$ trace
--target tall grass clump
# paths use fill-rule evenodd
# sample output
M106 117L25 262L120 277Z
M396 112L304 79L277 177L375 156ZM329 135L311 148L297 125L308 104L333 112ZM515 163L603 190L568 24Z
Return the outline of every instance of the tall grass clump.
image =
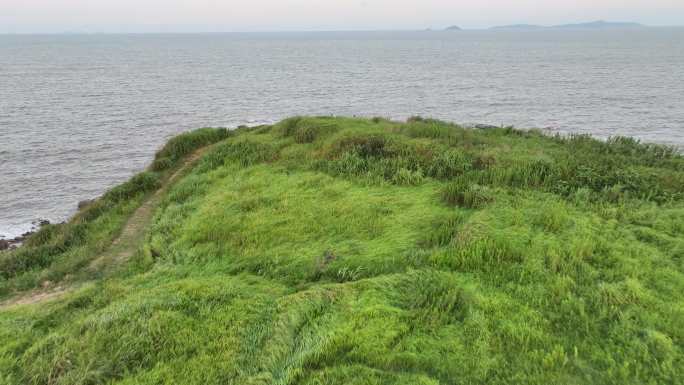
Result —
M468 155L460 151L451 149L441 152L435 156L428 168L427 173L430 176L439 179L450 179L466 173L473 169L473 159Z
M548 189L555 188L560 181L559 178L560 171L558 166L553 162L541 159L527 161L520 161L509 166L505 166L487 169L481 174L480 179L482 183L500 186L504 186L520 188L537 188Z
M471 288L466 286L453 275L437 271L425 270L411 274L413 280L401 282L400 285L405 286L404 290L411 291L411 295L400 298L400 306L411 310L417 322L432 325L445 325L463 322L472 306L476 300Z
M357 135L342 136L326 146L321 152L323 159L316 163L318 168L335 175L345 175L351 177L359 177L371 181L383 181L399 185L420 185L428 175L427 171L432 163L433 151L430 147L423 144L409 141L400 136L376 134Z
M230 135L230 131L224 128L204 128L181 134L169 140L163 148L158 151L150 168L153 171L162 171L171 168L183 157L201 147L218 142L226 138Z
M472 183L469 179L463 178L458 179L449 183L443 188L441 193L442 199L447 205L473 209L479 209L483 208L494 201L494 195L488 187Z
M353 153L362 158L379 158L392 157L397 155L398 149L391 137L387 135L372 134L370 135L359 135L347 136L335 141L328 151L332 157L348 153Z
M423 182L424 178L422 170L418 169L419 170L414 171L404 168L400 168L395 172L393 173L391 181L396 185L413 186L421 184Z
M320 119L312 119L301 117L296 117L292 118L289 118L277 125L277 127L280 131L282 136L287 137L292 137L296 143L311 143L318 139L326 136L338 130L337 124L324 118Z
M117 186L106 192L103 198L105 201L109 201L115 203L130 199L136 195L152 191L158 188L160 184L159 175L152 172L143 172L134 176L127 182L121 185Z
M208 171L213 170L229 163L236 163L243 167L245 167L259 163L274 160L277 155L277 149L272 145L254 141L245 140L241 141L230 141L219 145L203 158L198 167L202 171Z
M461 213L452 213L444 218L439 218L432 223L424 232L424 237L420 240L419 245L425 248L444 247L450 245L456 236L460 227L462 226L466 219Z
M401 126L401 132L410 137L415 138L445 139L454 136L459 127L452 124L448 124L437 120L431 119L418 118L414 117L409 119L407 124Z
M589 159L594 158L600 158L607 160L616 161L625 165L640 165L656 167L662 167L679 170L684 170L684 162L678 149L672 146L662 145L650 143L643 143L639 140L634 138L617 136L611 137L605 141L598 140L587 134L576 134L565 137L555 137L554 139L584 156L589 156Z

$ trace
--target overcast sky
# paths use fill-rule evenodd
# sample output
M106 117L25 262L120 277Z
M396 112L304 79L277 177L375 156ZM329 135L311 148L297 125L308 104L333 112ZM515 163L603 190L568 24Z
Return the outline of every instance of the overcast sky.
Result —
M613 21L635 21L651 25L684 25L684 0L0 0L0 32L18 33L35 32L78 32L223 31L354 30L441 28L453 24L468 28L481 28L494 25L523 23L544 24L558 24L603 19Z

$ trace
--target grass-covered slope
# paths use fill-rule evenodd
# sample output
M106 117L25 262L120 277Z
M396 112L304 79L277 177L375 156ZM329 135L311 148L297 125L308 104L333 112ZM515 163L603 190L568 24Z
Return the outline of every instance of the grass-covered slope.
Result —
M161 153L148 173L162 176L190 151L221 139L163 196L136 255L113 272L95 274L86 267L107 247L132 211L145 199L148 183L104 196L104 217L81 212L69 225L40 232L23 250L0 256L0 287L6 299L45 280L65 280L75 288L50 302L0 308L0 384L647 384L684 384L684 159L670 149L619 138L603 142L583 136L563 138L509 129L470 130L446 123L415 118L404 124L381 119L295 118L274 125L228 133L213 130L210 138L179 152Z

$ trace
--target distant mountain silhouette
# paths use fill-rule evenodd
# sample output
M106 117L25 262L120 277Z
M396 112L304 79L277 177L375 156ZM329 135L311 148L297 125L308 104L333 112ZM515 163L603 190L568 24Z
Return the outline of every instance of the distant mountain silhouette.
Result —
M499 29L520 30L556 29L605 29L628 28L641 28L646 27L642 24L631 22L609 22L600 20L602 21L596 21L584 23L568 24L549 26L532 25L528 24L522 24L493 27L489 29L501 30Z
M600 28L632 28L645 27L641 24L632 22L609 22L600 20L602 21L597 21L585 23L560 25L551 27L552 28Z
M449 27L448 27L444 30L449 31L459 31L463 29L458 26L454 25Z

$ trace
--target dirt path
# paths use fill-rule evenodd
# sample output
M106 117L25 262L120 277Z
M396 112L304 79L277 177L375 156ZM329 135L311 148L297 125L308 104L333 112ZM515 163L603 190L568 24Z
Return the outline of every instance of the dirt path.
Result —
M46 301L60 297L69 291L70 289L60 286L58 286L49 290L40 290L31 292L9 300L3 303L0 303L0 310L4 308L15 306L26 305L33 304Z
M144 240L145 230L151 222L154 210L158 205L165 194L186 171L193 166L196 162L209 148L205 147L187 157L183 162L182 166L169 177L158 190L139 207L128 220L123 228L121 233L113 242L107 251L91 262L88 269L97 270L101 270L106 267L111 268L122 263L132 257Z
M108 249L90 263L87 268L94 271L98 271L115 268L129 259L137 252L144 240L145 230L151 222L155 209L171 186L187 172L212 146L210 145L200 149L185 158L182 164L171 176L164 180L161 187L145 200L126 222L120 234L112 243ZM59 298L74 289L74 287L55 286L57 287L37 289L0 303L0 309L15 306L33 304Z

